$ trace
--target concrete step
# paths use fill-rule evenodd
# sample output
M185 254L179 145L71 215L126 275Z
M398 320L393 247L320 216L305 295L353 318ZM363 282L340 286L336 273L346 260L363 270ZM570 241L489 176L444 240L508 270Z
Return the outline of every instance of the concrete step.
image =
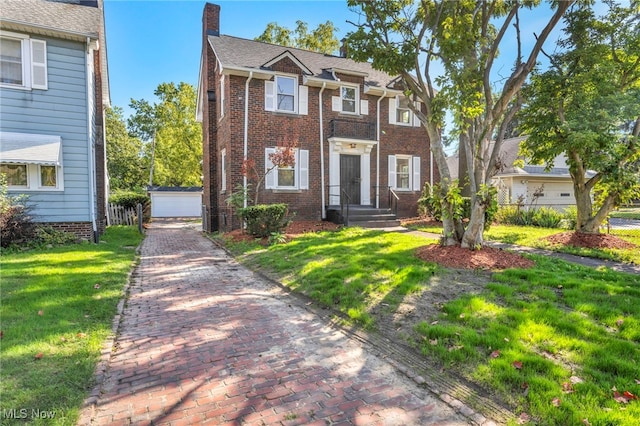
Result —
M352 226L366 228L378 228L399 227L401 222L397 219L392 219L370 220L354 220L350 218L348 226Z

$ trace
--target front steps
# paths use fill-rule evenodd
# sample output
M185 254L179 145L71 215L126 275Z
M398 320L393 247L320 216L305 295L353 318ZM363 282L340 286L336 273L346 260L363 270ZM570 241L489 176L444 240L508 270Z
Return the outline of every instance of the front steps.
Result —
M396 227L400 226L400 222L395 214L390 209L369 207L370 206L355 206L351 205L348 210L348 216L346 206L341 210L340 206L329 206L327 209L327 219L335 223L340 223L349 226L368 228L381 228Z

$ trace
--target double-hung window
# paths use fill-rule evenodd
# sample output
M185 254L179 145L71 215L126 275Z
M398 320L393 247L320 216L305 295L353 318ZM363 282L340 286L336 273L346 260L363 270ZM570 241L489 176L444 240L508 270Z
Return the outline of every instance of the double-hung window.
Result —
M358 92L357 87L344 86L340 88L341 102L341 111L344 113L357 114Z
M412 125L412 112L409 107L409 103L410 101L407 97L403 96L399 96L397 99L396 116L396 124Z
M392 189L402 191L417 191L421 190L421 161L420 157L405 155L390 155L388 159L388 184Z
M295 112L296 99L295 92L297 83L295 78L280 76L275 77L277 99L276 106L276 110L280 111Z
M269 80L265 81L265 110L269 111L307 115L308 113L308 87L303 85L298 85L298 77L291 76L275 75L272 82Z
M270 155L276 153L280 148L275 147L265 148L265 166L267 173L265 180L265 189L301 190L309 188L309 150L295 149L294 156L295 160L293 164L275 167L271 159Z
M46 43L44 40L31 39L26 35L2 31L0 31L0 86L22 89L47 89L47 66Z

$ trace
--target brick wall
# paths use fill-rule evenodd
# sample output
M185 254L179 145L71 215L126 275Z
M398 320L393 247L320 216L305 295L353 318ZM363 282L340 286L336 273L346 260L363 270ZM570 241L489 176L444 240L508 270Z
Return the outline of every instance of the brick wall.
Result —
M80 240L93 241L93 237L92 222L46 222L41 224L43 225L50 226L55 229L58 230L75 234Z

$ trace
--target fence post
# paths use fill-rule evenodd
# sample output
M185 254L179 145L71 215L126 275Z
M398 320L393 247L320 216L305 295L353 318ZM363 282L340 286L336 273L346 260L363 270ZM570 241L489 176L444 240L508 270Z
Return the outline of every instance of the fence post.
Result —
M143 211L142 204L138 202L137 207L138 229L141 234L143 233Z

